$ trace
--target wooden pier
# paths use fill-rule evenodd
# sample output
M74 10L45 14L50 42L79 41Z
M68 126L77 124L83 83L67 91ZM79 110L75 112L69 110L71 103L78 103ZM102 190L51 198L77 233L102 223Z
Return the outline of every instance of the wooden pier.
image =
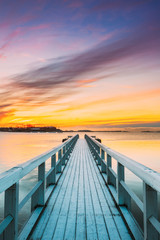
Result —
M5 192L4 219L0 225L0 239L4 240L25 239L55 239L59 240L64 239L87 239L96 240L111 239L115 240L142 239L159 239L160 231L160 223L158 220L158 206L157 193L160 192L160 175L152 170L108 148L93 138L85 135L85 139L81 139L76 135L60 145L43 154L0 175L0 192ZM34 187L20 203L19 200L19 180L38 166L38 182ZM144 184L143 203L128 187L125 182L125 167L143 180ZM18 214L22 207L31 199L32 215L19 234L18 230ZM143 220L144 230L142 230L132 215L132 200L135 203L143 214ZM51 169L46 173L45 168L45 161L51 157ZM112 170L112 157L117 161L117 174Z

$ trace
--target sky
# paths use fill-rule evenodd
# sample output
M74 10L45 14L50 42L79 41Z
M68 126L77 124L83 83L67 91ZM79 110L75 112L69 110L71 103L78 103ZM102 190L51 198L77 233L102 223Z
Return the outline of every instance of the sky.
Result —
M73 0L0 0L0 127L30 126L55 126L64 130L74 129L107 130L160 130L160 0L154 0Z

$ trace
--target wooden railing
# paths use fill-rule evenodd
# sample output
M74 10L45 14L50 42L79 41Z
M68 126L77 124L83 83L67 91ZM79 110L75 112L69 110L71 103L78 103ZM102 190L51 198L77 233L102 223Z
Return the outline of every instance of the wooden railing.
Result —
M44 207L49 197L52 192L57 181L57 176L59 176L69 157L79 136L76 135L67 141L60 145L32 159L9 170L5 172L0 175L0 193L4 192L4 218L0 225L0 238L5 240L26 239L28 235L32 229ZM24 198L20 203L19 200L19 181L25 176L37 167L38 167L38 181L32 189ZM31 208L32 214L29 220L21 232L18 237L18 213L27 202L31 198ZM45 162L51 157L51 167L49 171L45 174ZM58 153L58 159L56 159L56 153Z
M135 203L143 214L143 238L148 240L153 239L160 239L160 223L158 220L158 193L160 193L160 174L145 166L117 152L111 149L100 143L91 137L85 134L85 139L86 139L92 154L97 164L100 165L100 170L102 175L106 175L105 179L108 186L117 204L122 210L125 208L120 206L126 206L130 213L131 211L131 200ZM139 199L135 193L131 190L125 182L125 167L137 176L143 181L143 202ZM112 165L112 158L117 161L117 173L113 170ZM139 235L134 239L139 239Z

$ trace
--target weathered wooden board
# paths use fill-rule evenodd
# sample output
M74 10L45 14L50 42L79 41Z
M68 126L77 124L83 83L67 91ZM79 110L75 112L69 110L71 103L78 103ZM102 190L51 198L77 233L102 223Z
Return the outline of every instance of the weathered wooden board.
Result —
M85 140L79 139L72 153L68 163L55 189L52 194L46 207L30 239L63 239L67 240L74 239L101 239L131 239L127 229L113 201L102 177L91 154L87 144Z

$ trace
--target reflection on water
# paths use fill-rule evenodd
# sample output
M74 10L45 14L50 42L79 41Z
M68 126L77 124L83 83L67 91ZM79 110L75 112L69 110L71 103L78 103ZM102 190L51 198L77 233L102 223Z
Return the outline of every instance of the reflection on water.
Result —
M69 134L61 133L12 133L0 133L0 172L2 172L16 165L24 162L48 150L62 143L62 138L65 138Z
M62 143L62 139L67 137L69 135L74 135L75 133L69 134L71 133L0 133L0 172L3 172L16 165L24 162ZM138 133L122 132L108 133L110 132L103 133L98 132L96 133L87 133L90 135L95 135L102 139L102 143L111 148L153 169L160 172L160 133ZM29 192L37 180L37 169L23 178L20 182L20 201ZM142 181L129 171L125 170L126 182L138 196L142 199L142 187L143 189ZM23 223L29 215L31 213L28 211L30 203L27 203L22 210L19 215L21 224ZM3 213L3 194L0 194L0 216L2 219ZM47 161L47 169L49 169L50 161ZM79 133L80 137L84 137L84 133ZM116 160L113 167L116 172ZM141 218L140 214L137 214L139 219L139 217Z

